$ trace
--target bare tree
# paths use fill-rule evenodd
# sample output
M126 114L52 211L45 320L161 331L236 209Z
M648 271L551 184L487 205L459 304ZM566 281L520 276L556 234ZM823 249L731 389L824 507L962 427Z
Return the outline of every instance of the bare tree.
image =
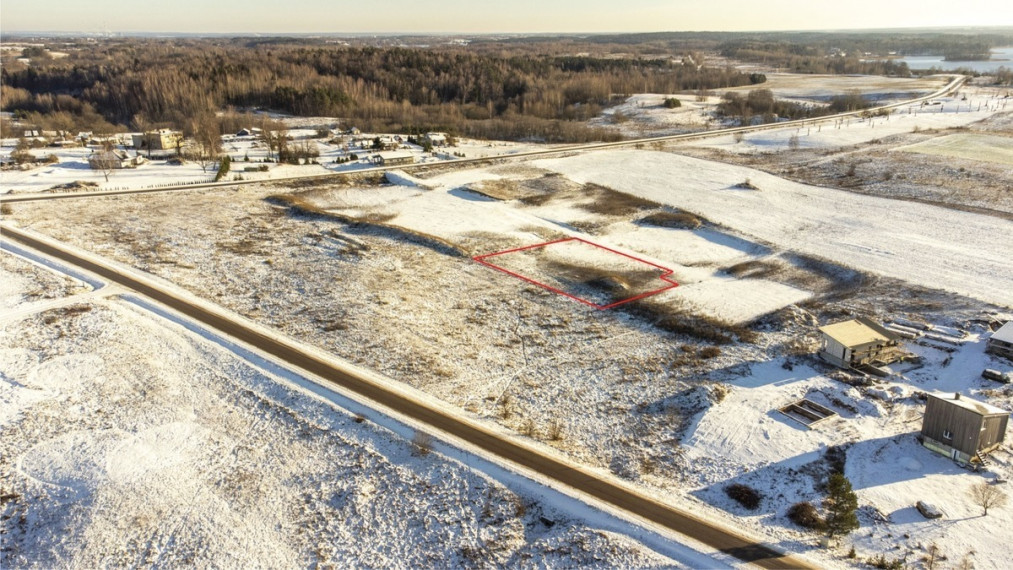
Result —
M95 169L100 171L104 176L106 182L109 182L109 176L116 167L118 159L115 154L115 147L108 139L103 143L102 150L96 151L98 156L92 157L89 161L90 166Z
M282 122L268 118L264 118L261 123L262 136L268 147L269 153L277 150L277 159L280 163L282 159L287 141L287 131Z
M983 508L983 516L987 516L989 508L996 508L1004 506L1007 502L1008 497L998 486L992 485L987 482L981 482L970 489L969 493L975 504Z
M201 165L204 172L217 161L222 149L220 127L216 117L211 114L205 114L194 118L191 122L190 129L195 142L195 149L192 158Z

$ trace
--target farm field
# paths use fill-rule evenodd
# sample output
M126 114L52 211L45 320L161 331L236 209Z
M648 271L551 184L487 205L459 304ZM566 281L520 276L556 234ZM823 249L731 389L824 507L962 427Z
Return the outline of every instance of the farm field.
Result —
M774 129L745 135L739 140L731 136L669 146L668 150L685 155L753 168L794 181L818 187L833 188L857 194L918 202L1013 220L1013 196L1007 190L1013 182L1013 173L1002 157L1013 123L1013 114L1005 90L973 83L962 88L958 96L938 99L939 105L914 106L898 109L888 117L876 117L796 128ZM956 148L943 160L916 152L918 148L934 149L939 147ZM961 141L970 141L969 153L960 151Z
M1013 165L1013 137L1009 137L972 133L957 133L932 139L912 145L899 147L895 150L921 154L973 160L991 162L1003 165Z
M642 137L683 133L734 125L732 121L723 120L715 116L715 110L725 92L734 92L744 95L755 89L769 89L776 98L814 105L826 105L831 98L854 89L879 105L901 100L910 99L930 93L949 80L950 76L934 76L922 78L891 78L872 76L819 76L779 73L765 73L766 80L763 84L716 90L708 93L693 95L684 93L670 94L649 93L632 95L621 103L606 110L600 116L588 121L591 126L614 129L630 137ZM769 152L779 146L787 146L788 137L768 139L764 137L772 131L749 134L745 145L731 137L709 139L701 144L708 147L727 148L733 152ZM870 133L856 127L867 126L854 122L855 128L844 129L847 134L840 132L817 136L809 132L804 142L807 146L829 146L856 143L864 137L875 138L883 133ZM665 108L664 101L669 98L676 98L680 104L678 108ZM954 118L951 114L945 120L952 122Z

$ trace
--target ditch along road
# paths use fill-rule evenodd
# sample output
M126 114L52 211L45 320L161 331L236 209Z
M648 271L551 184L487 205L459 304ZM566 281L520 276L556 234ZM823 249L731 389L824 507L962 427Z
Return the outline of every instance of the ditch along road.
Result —
M663 142L671 142L703 139L738 133L745 133L818 124L850 117L879 113L931 100L956 91L966 82L968 76L958 75L939 90L924 96L878 107L814 118L751 126L726 128L700 132L636 139L606 143L594 143L497 156L398 166L397 170L408 172L437 167L454 167L497 163L570 153L617 148ZM373 167L339 172L310 174L297 176L239 181L213 182L149 188L51 194L42 193L14 195L0 194L0 202L9 203L34 201L179 191L268 183L277 183L289 181L323 180L342 176L384 172L392 169L388 167Z
M573 462L545 454L535 447L454 415L407 393L396 390L352 367L344 367L335 359L326 359L281 336L259 330L209 302L187 297L139 274L128 272L94 255L78 251L49 238L0 224L0 231L6 239L14 240L41 253L104 278L110 282L143 295L227 336L247 344L288 364L325 380L433 428L434 433L444 432L481 449L510 464L514 464L659 526L694 539L720 552L764 568L815 568L811 564L687 512L655 500L622 483L602 478Z

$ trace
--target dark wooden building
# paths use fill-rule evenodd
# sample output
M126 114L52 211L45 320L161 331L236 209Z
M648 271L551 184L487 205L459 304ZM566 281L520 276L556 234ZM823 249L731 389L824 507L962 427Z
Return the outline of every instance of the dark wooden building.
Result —
M923 446L964 463L979 463L983 461L983 456L997 448L1004 440L1010 412L989 404L962 396L958 393L933 393L928 395L921 434Z

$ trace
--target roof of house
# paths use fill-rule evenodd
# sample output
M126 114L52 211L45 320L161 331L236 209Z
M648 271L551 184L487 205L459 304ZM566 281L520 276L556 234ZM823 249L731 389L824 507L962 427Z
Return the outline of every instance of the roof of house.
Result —
M1009 321L1000 328L991 334L993 335L989 338L1013 344L1013 321Z
M951 404L974 412L980 415L1008 415L1011 413L1006 410L982 401L976 400L951 392L935 392L927 394L928 396L945 401Z
M414 158L414 154L409 151L391 151L387 152L380 152L375 154L380 157L384 160L394 160L401 159Z
M95 151L87 157L90 160L126 160L130 158L128 154L124 151L115 149L113 150L101 150Z
M820 331L845 346L851 347L877 343L884 343L896 340L900 337L867 319L860 317L857 319L844 321L820 327Z

